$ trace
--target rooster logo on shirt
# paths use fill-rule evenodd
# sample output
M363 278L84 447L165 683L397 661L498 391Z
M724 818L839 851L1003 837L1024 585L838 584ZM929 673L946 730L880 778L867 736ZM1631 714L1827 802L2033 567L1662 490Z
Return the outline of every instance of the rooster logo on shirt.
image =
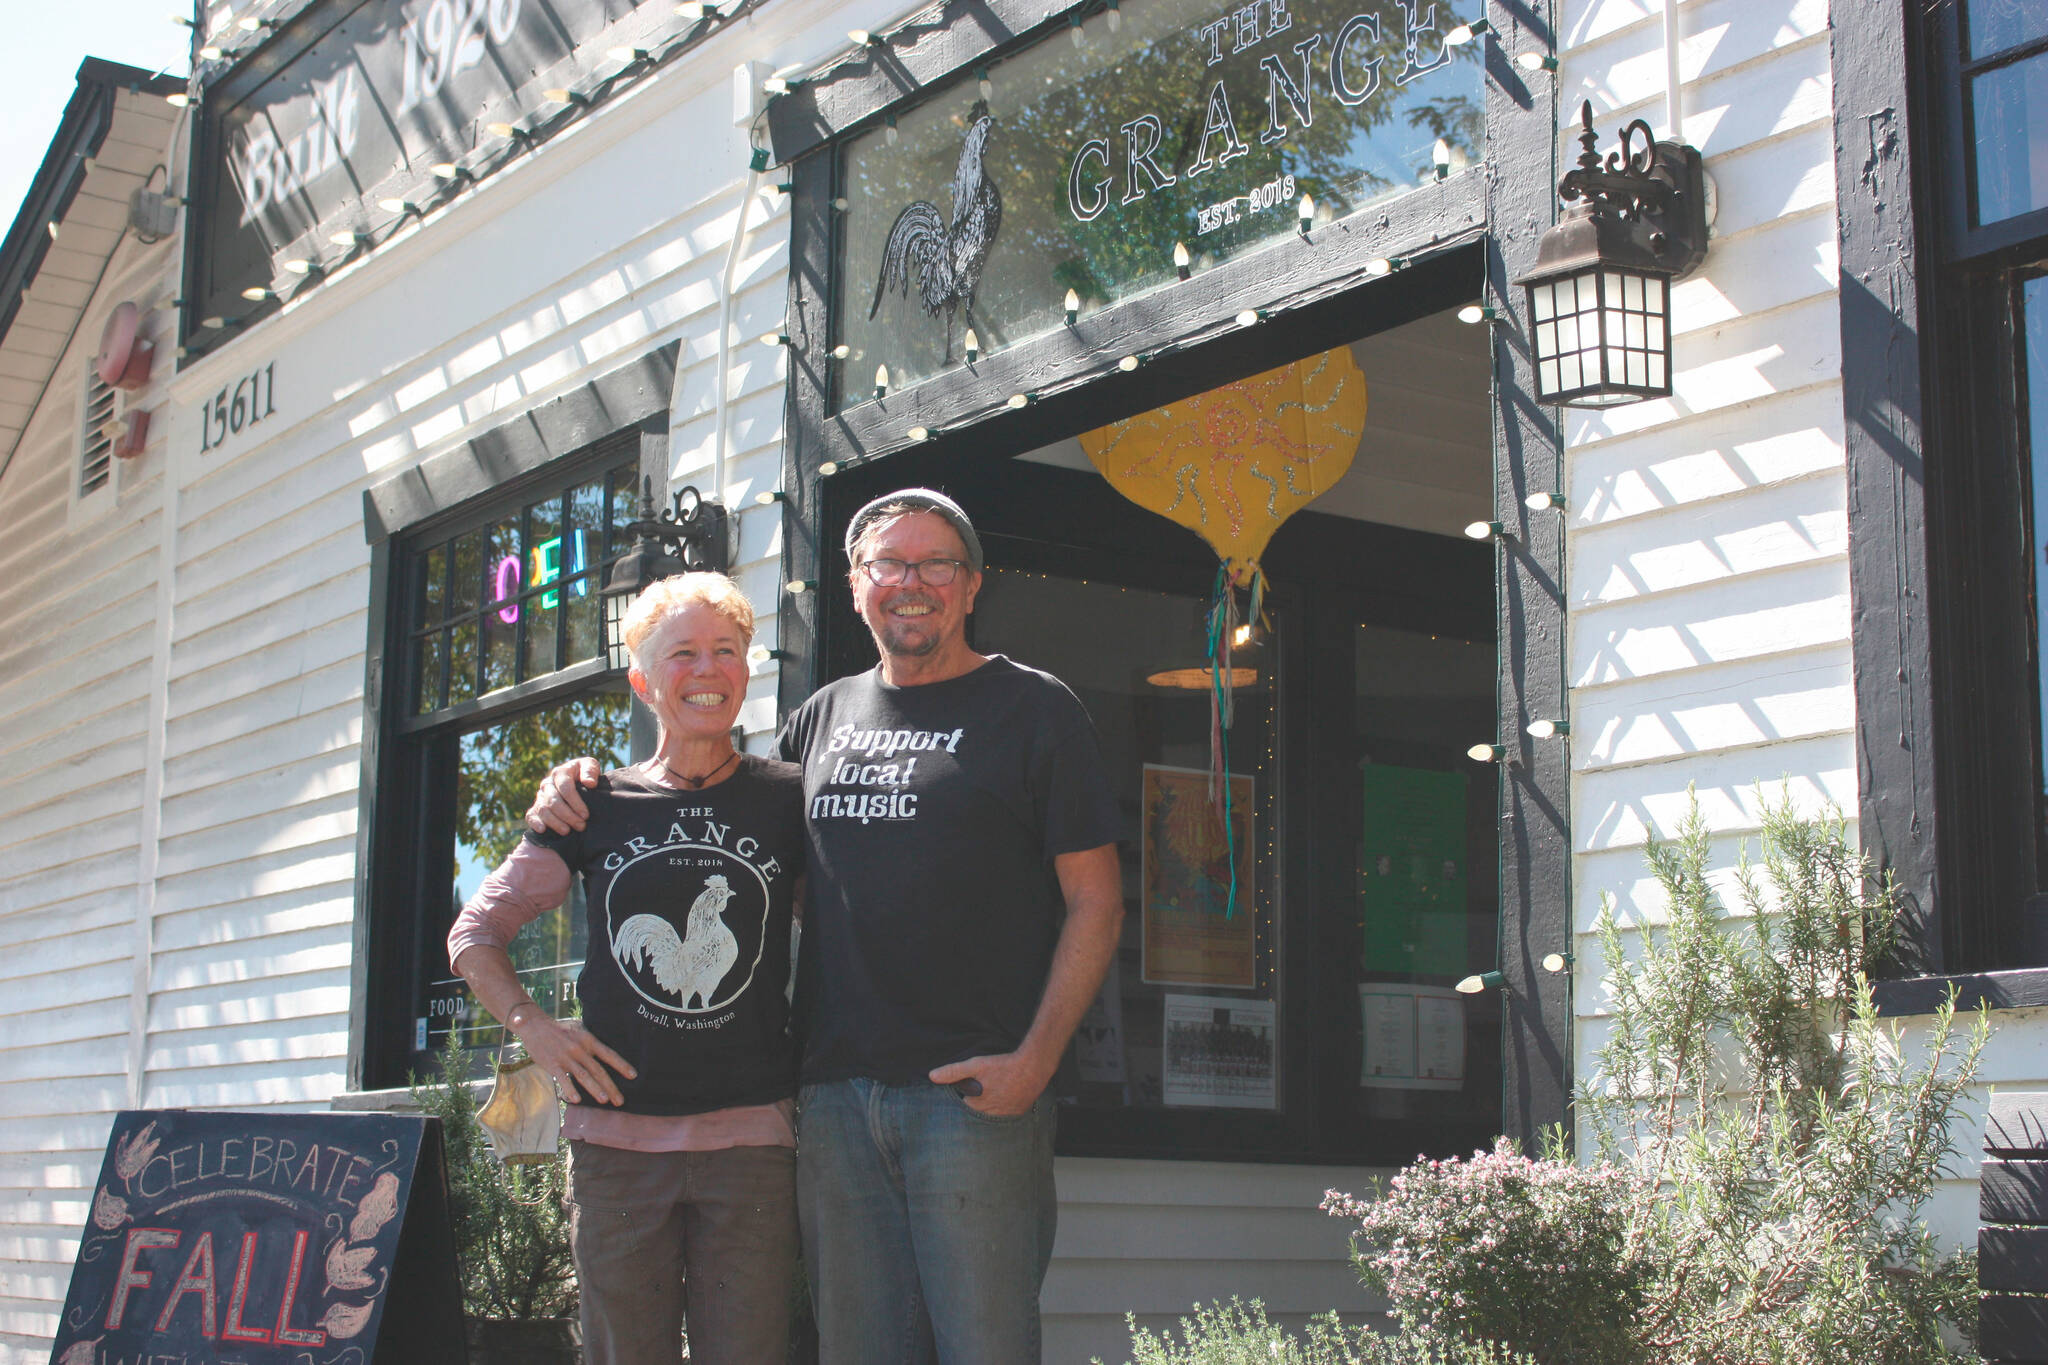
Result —
M648 970L661 990L676 995L684 1008L690 1008L694 999L709 1008L717 987L739 957L739 942L721 916L734 894L723 874L711 874L688 911L685 935L679 939L672 924L658 916L644 913L632 915L619 927L612 945L613 954L623 968Z

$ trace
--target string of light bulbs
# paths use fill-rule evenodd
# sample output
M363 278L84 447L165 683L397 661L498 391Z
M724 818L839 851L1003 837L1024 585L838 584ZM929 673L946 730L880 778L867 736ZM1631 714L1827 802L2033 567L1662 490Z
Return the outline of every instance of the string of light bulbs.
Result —
M450 203L466 187L481 183L517 157L532 151L606 102L759 7L765 0L735 0L728 4L687 2L674 6L685 26L669 39L653 48L614 46L605 54L623 65L585 90L568 87L542 90L542 100L561 107L547 115L522 114L517 120L487 124L486 129L503 140L465 165L460 159L431 165L429 179L417 190L376 200L377 207L396 216L381 232L352 227L330 231L327 242L344 250L331 262L312 256L284 260L279 267L298 282L280 281L246 287L240 294L252 304L288 304L323 281L327 274L392 239L411 219L422 219ZM252 321L253 311L235 316L214 315L198 320L197 327L220 335L177 348L181 358L205 353L235 329ZM251 26L252 14L231 22L245 33L274 29L274 21L261 17ZM196 101L190 87L165 97L174 107L187 108ZM250 47L222 51L239 61L258 49Z

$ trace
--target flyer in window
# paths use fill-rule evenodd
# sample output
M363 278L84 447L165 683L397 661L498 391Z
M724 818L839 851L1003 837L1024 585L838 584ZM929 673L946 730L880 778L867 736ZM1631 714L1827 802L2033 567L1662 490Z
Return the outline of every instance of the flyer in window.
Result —
M1208 798L1208 772L1146 763L1143 772L1142 902L1143 906L1142 980L1149 984L1218 986L1245 989L1255 986L1256 930L1254 874L1255 781L1249 774L1229 776L1231 840L1225 840L1221 814ZM1237 877L1234 903L1231 891L1233 845Z
M1360 1086L1391 1089L1462 1090L1465 1072L1465 1002L1452 989L1401 983L1363 983L1358 988L1363 1034Z
M1463 773L1420 770L1385 764L1369 764L1361 768L1363 807L1359 900L1364 932L1364 966L1373 972L1456 977L1467 969L1467 778Z
M1164 1069L1163 1102L1169 1106L1271 1109L1277 1107L1276 1067L1277 1035L1275 1002L1167 993L1163 998Z

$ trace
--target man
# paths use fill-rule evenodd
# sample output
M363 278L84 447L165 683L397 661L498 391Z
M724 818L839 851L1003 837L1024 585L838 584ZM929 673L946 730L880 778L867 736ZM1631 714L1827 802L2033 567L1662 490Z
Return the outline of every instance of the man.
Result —
M898 1365L935 1347L943 1365L1037 1365L1040 1355L1039 1292L1051 1253L1057 1211L1052 1172L1053 1105L1046 1088L1117 947L1123 910L1116 840L1122 828L1089 719L1071 692L1050 676L969 648L964 627L982 582L982 547L966 512L943 494L912 488L874 500L854 515L845 537L854 602L881 653L877 669L826 685L787 721L779 756L802 765L811 858L797 1009L805 1038L799 1129L799 1207L825 1365ZM579 805L572 782L549 782L529 819L566 823Z

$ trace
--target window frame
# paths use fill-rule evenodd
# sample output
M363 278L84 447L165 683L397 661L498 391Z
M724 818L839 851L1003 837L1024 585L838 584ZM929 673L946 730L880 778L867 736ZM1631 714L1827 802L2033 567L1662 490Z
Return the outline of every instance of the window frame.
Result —
M1963 61L1959 7L1908 1L1832 28L1845 449L1847 463L1860 839L1877 877L1890 877L1902 895L1905 933L1890 978L1874 987L1879 1009L1894 1014L1928 1013L1954 990L1961 1007L2048 1004L2048 967L1999 962L1995 946L2029 909L2016 884L2037 877L2038 745L2010 744L2014 731L2039 739L2030 596L2000 559L2026 531L2024 444L2016 428L2010 307L1996 301L2028 241L2048 235L2048 209L1982 227L1970 224L1968 172L1973 163L1964 93L1969 75L2047 49L2044 39L1977 61Z
M401 598L414 587L407 569L410 548L529 498L559 478L567 486L570 474L600 467L631 445L641 474L666 487L668 412L680 343L670 342L549 403L510 418L497 428L383 480L364 493L365 535L371 546L358 829L366 837L356 863L347 1084L351 1091L398 1088L407 1082L412 1023L411 994L422 950L416 913L420 749L434 736L477 728L485 715L509 717L597 685L610 674L599 658L495 692L488 703L446 708L415 725L409 610ZM651 730L635 705L633 747L646 747Z

